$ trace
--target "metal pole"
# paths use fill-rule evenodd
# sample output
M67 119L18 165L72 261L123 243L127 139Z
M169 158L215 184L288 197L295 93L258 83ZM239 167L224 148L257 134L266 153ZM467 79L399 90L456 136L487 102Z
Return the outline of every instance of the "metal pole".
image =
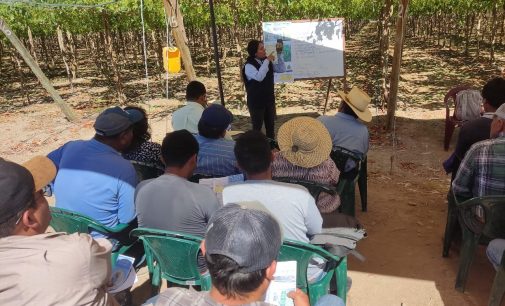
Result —
M214 9L213 0L209 0L210 13L212 30L214 53L214 54L216 66L216 71L217 73L219 90L221 102L222 105L225 106L224 95L222 83L220 65L219 61L219 57L217 41L217 36Z

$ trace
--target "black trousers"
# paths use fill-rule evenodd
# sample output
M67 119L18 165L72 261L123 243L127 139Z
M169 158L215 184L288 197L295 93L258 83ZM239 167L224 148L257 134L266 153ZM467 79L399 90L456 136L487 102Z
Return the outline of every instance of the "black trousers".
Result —
M274 125L276 109L275 111L275 104L272 104L261 107L254 107L248 106L249 111L251 118L253 130L257 130L261 131L264 122L265 126L266 136L271 139L275 139Z

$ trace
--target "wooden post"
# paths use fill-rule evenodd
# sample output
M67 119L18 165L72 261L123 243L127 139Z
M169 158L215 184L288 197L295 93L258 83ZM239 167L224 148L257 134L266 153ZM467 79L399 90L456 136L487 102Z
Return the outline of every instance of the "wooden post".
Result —
M214 8L213 4L213 0L209 0L209 5L211 21L211 25L213 41L214 55L218 80L218 84L221 102L221 105L225 106L224 94L223 89L222 82L220 65L219 60L218 44L217 39L216 26Z
M332 78L330 78L328 83L328 87L326 95L326 99L323 111L323 115L325 115L326 110L328 101L329 99L330 92L332 83Z
M394 124L394 120L396 109L398 89L402 55L404 36L407 17L407 13L409 0L400 0L398 16L396 26L396 39L394 52L392 64L392 70L390 82L390 89L389 98L387 106L387 113L386 130L391 131Z
M42 85L48 92L64 114L69 121L74 122L78 119L74 112L73 109L64 102L58 93L54 88L49 80L42 71L28 51L17 37L12 31L4 20L0 18L0 29L6 36L23 58L32 71L36 76Z
M172 33L174 37L177 47L179 48L186 73L188 81L196 80L196 74L194 70L190 52L188 45L187 46L188 40L185 31L184 27L183 18L179 5L179 0L163 0L164 7L166 15L172 28Z

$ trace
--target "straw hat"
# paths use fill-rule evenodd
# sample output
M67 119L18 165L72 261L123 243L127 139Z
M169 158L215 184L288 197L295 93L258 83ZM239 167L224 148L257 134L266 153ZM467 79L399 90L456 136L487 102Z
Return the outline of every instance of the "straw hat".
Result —
M332 141L329 132L323 124L314 118L308 117L298 117L290 120L285 123L279 128L278 135L278 142L282 155L290 162L295 165L306 168L311 168L319 165L328 158L332 149Z
M347 95L345 92L339 90L338 93L347 104L356 114L360 119L366 122L370 122L372 119L372 115L368 107L369 102L370 104L371 98L365 92L358 88L355 85Z

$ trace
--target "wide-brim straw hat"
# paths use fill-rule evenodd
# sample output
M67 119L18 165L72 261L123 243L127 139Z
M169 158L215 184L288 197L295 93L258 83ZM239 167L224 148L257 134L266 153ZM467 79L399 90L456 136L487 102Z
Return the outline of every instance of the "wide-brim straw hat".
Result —
M367 94L358 87L354 86L349 93L346 94L345 92L339 90L338 93L347 104L356 114L360 119L366 122L370 122L372 119L372 114L368 108L369 102L370 104L371 99Z
M311 168L319 165L328 158L332 149L332 142L330 134L324 125L319 121L310 117L298 117L290 120L285 123L279 128L277 140L280 148L281 154L291 163L298 166L306 168Z

